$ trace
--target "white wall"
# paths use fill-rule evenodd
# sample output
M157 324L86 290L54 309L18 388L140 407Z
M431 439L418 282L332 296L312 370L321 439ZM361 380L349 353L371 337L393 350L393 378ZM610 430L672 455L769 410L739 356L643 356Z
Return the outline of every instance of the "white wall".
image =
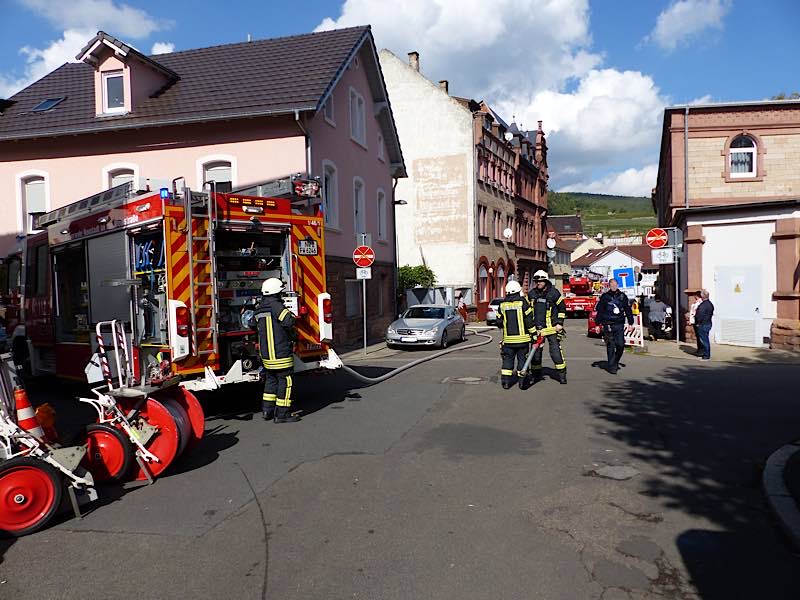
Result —
M762 317L758 326L758 339L769 337L772 320L777 317L777 303L772 298L772 294L776 289L776 248L771 236L775 229L774 222L737 223L704 225L703 232L705 239L702 250L702 286L714 295L716 286L715 275L718 266L760 266L762 276L760 313ZM719 313L721 307L717 303L715 313Z
M475 191L474 150L471 112L397 56L384 49L379 54L409 178L398 180L395 198L407 201L408 205L396 207L399 265L420 265L424 262L437 274L437 285L474 288L475 282Z

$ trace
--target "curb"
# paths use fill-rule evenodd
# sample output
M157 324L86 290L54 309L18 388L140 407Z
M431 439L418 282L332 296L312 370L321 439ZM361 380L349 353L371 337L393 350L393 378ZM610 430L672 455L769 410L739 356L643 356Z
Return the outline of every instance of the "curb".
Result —
M768 459L762 475L762 485L768 504L775 515L781 527L797 550L800 550L800 508L797 502L790 492L784 479L784 471L788 461L796 453L800 452L800 441L785 445L771 454Z

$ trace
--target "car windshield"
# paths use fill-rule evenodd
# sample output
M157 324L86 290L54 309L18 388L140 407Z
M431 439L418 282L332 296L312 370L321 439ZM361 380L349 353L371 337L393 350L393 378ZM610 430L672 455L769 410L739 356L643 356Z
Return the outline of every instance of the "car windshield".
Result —
M424 319L443 319L445 308L427 307L412 307L406 311L403 318Z

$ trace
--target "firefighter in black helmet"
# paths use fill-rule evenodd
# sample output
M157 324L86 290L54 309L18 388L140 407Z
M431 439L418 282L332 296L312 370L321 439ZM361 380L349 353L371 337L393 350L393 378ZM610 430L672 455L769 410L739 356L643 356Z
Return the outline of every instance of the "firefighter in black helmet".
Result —
M567 383L566 374L566 363L561 344L561 336L563 336L563 325L566 314L565 303L558 289L552 286L547 273L540 269L533 276L534 287L528 292L528 297L533 309L535 328L538 335L544 336L548 343L550 355L559 376L559 381L562 385ZM542 359L543 349L540 345L533 355L532 367L535 382L543 379L542 372Z
M505 288L506 294L498 309L497 326L503 330L502 349L501 381L503 389L508 389L512 386L515 373L514 368L516 362L516 374L520 388L524 389L527 382L527 375L523 370L530 348L531 337L530 331L533 327L533 313L527 299L521 294L522 288L518 281L509 281Z
M262 363L266 371L266 377L262 401L262 415L265 420L274 419L275 423L295 422L299 420L298 416L291 413L292 376L294 363L293 352L295 317L284 305L280 297L285 285L280 279L270 278L263 282L261 300L250 321L252 327L257 329Z

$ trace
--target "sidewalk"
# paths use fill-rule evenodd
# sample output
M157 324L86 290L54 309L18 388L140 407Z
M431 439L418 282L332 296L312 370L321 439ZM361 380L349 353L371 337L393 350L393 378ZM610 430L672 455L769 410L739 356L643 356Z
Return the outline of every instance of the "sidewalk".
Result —
M800 364L800 353L766 348L756 348L712 343L711 362L760 363L783 364ZM681 342L680 347L672 340L661 340L656 342L646 341L646 353L652 357L694 359L700 361L695 355L696 347L692 344Z

